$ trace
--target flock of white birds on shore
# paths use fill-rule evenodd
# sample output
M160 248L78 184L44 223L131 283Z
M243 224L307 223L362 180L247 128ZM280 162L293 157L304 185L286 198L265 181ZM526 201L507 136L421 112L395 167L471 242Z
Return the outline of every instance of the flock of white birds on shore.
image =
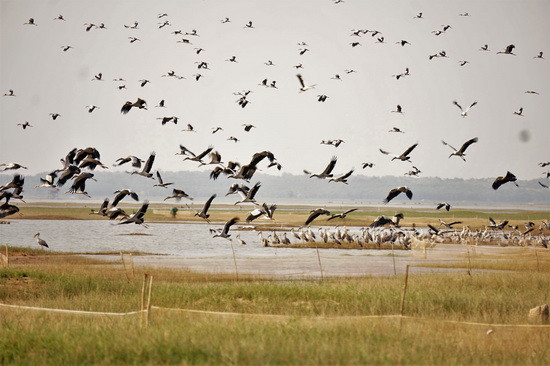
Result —
M403 215L390 218L381 216L367 228L363 228L360 234L351 235L346 228L337 227L333 230L319 229L320 238L325 242L332 241L338 244L345 242L356 243L359 247L366 243L378 243L391 242L409 248L412 238L438 241L453 240L457 242L507 240L511 243L547 246L548 238L541 235L532 240L527 237L533 233L535 223L529 225L523 233L517 227L507 234L502 231L508 227L491 222L484 231L473 231L465 227L460 230L452 228L457 222L440 224L446 229L430 227L425 232L400 230L399 221ZM217 179L221 176L242 181L242 183L232 183L226 195L237 194L242 198L234 204L250 203L254 208L245 220L248 224L262 216L271 220L278 205L258 202L256 196L262 185L258 181L250 188L249 184L260 165L268 169L283 169L284 162L279 162L274 153L266 150L257 152L243 162L222 160L222 154L209 144L203 151L193 152L184 146L174 147L175 154L183 156L186 160L211 168L210 179ZM49 172L35 188L58 190L66 184L71 184L65 194L80 194L89 197L85 187L90 180L95 181L93 171L98 168L105 169L109 167L101 161L101 154L95 147L77 148L67 147L68 152L61 160L61 167L50 167ZM120 224L145 224L144 220L149 204L146 199L136 212L129 214L117 205L127 197L139 202L138 194L130 189L121 187L111 201L106 197L99 210L90 212L116 221ZM164 189L177 184L173 182L164 182L160 172L154 170L156 153L151 151L150 156L142 158L132 155L112 159L115 167L130 165L135 169L127 173L141 176L134 179L150 179L153 186ZM23 200L24 176L15 173L12 180L0 186L0 199L6 200L0 207L0 218L16 214L20 209L9 200ZM358 209L333 214L325 208L313 209L301 229L291 231L297 242L318 240L309 225L321 216L329 216L327 220L341 220ZM329 95L315 93L318 84L310 84L306 77L307 69L299 62L292 71L296 76L296 93L308 93L322 104L331 99ZM345 173L338 175L333 173L338 160L334 155L320 173L302 170L309 177L348 185L347 179L354 173L354 168L346 169ZM388 40L381 31L364 29L352 29L350 47L361 46L362 37L368 37L378 43L385 44ZM138 97L132 100L122 101L120 112L124 115L138 113L151 107L144 98ZM466 151L475 148L474 144L483 143L478 137L472 137L457 148L442 140L452 151L448 158L458 157L466 163ZM174 41L192 47L199 42L200 32L195 29L188 31L175 30L170 33L179 39ZM107 31L114 26L123 27L129 31L140 28L139 21L129 24L110 25L90 23L83 24L82 32ZM390 164L395 160L412 163L413 150L420 144L414 143L398 155L379 147L380 153L391 157ZM53 18L40 20L31 17L21 25L25 27L36 27L47 26L47 21L66 22L68 27L75 27L60 13ZM391 187L382 202L387 203L401 195L411 200L414 194L408 186ZM496 53L505 57L527 57L544 62L543 52L533 55L516 56L514 44L505 45ZM200 59L195 62L197 73L191 76L198 83L216 63ZM244 109L252 102L253 89L235 92L236 108ZM492 187L495 191L507 183L518 185L516 176L509 171L493 180ZM235 216L220 229L212 229L213 237L231 238L230 228L241 220ZM462 104L457 101L449 101L464 118L474 112L478 101ZM285 233L281 239L274 233L267 239L260 234L260 241L266 245L291 244ZM119 77L112 77L119 90L126 89L126 83L139 83L140 88L147 87L151 80L125 80ZM208 211L217 194L212 194L199 212L187 205L199 217L210 223ZM165 200L194 200L182 188L174 188ZM157 14L159 29L172 26L168 13ZM12 171L28 168L21 163L1 163L2 171ZM163 127L168 123L178 124L178 116L161 116L156 118ZM263 88L278 89L277 81L265 78L257 85ZM449 58L447 52L443 50L426 56L426 62L438 58ZM345 141L341 139L329 139L320 142L336 149ZM432 32L435 37L452 31L452 25L445 25ZM90 75L90 83L105 82L105 75L101 72ZM171 70L159 76L181 80L187 78ZM241 25L244 31L253 32L259 25L249 21ZM411 77L411 71L407 68L401 73L391 75L397 80ZM298 57L311 50L306 42L299 42ZM41 129L25 120L16 124L24 130L31 128ZM10 88L3 96L7 98L25 98ZM251 124L242 124L244 133L251 133L256 126ZM401 47L415 47L406 40L396 40L396 44ZM414 165L405 175L417 176L421 171ZM63 45L60 52L69 52L80 45ZM194 47L197 57L201 57L207 46ZM142 40L128 33L128 42L139 44ZM448 211L452 208L448 202L437 203L437 209L444 208ZM166 101L159 96L156 108L166 108ZM91 114L102 106L88 105L84 108ZM197 130L189 122L182 131L191 133ZM232 55L223 62L239 63L237 55ZM35 236L39 245L48 247L38 232ZM62 113L52 112L49 116L54 120L64 117ZM212 126L212 135L224 130L221 126ZM393 127L388 133L405 133L400 127ZM481 45L479 53L491 52L488 45ZM398 104L392 113L404 114L402 106ZM276 67L276 61L266 60L265 67ZM233 22L230 18L219 19L222 26ZM362 168L372 168L374 164L370 162L362 162ZM542 222L539 230L550 230L547 222ZM240 138L228 135L227 140L238 143ZM459 68L469 64L469 60L459 60ZM419 20L424 19L424 13L410 15ZM340 74L336 74L329 79L342 81ZM513 113L518 116L523 116L523 107ZM347 68L346 76L358 71ZM538 95L538 91L528 90L527 94ZM540 167L549 166L550 162L540 162ZM548 188L548 183L538 182L544 188ZM392 228L386 231L380 228L388 225ZM470 16L467 12L458 16ZM245 243L238 237L240 244Z

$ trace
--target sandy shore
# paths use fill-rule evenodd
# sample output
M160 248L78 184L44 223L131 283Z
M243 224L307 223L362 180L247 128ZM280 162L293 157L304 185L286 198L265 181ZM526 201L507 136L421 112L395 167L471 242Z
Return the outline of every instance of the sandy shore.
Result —
M257 275L265 277L297 279L302 278L321 278L321 266L324 277L378 275L394 275L394 263L390 251L369 251L369 253L359 254L346 251L331 251L319 250L319 259L315 250L302 251L298 250L294 254L262 256L245 256L241 255L236 257L237 270L239 274ZM425 250L395 251L395 274L403 274L409 264L411 273L421 273L459 271L466 272L468 247L457 244L444 244ZM230 274L235 273L235 265L232 255L224 255L195 257L156 255L134 256L132 259L136 267L143 267L185 269L205 273L219 273ZM517 253L518 247L477 246L468 248L473 258L480 254L494 256L505 256L513 251ZM463 262L465 268L457 269L426 267L431 264L447 262L458 263ZM121 260L116 256L110 256L110 260ZM126 264L131 260L126 255ZM104 255L100 258L106 259Z

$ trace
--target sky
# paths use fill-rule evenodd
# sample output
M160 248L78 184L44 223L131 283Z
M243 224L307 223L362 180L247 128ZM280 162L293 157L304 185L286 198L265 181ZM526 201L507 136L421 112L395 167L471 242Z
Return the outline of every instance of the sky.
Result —
M156 151L155 171L212 170L176 156L180 143L197 154L211 145L221 153L223 161L236 160L246 164L254 153L265 150L272 151L283 168L280 172L261 164L262 172L300 174L305 169L319 174L333 156L337 156L336 175L355 168L355 174L403 176L413 165L422 171L421 176L448 178L481 178L502 176L509 170L521 180L541 178L544 170L537 163L550 160L550 121L546 112L550 91L550 1L370 1L348 0L337 4L329 0L295 1L238 0L232 1L50 1L0 0L0 95L12 89L16 97L0 96L0 162L20 162L32 174L61 168L59 161L73 148L97 147L101 154L101 161L113 171L128 171L129 167L112 167L116 159L134 154L145 160L151 151ZM457 148L475 136L480 140L468 148L465 162L456 156L448 158L452 150L441 143L442 139ZM380 148L398 155L417 142L417 148L410 154L412 163L392 160L379 152ZM132 109L126 116L119 112L122 104L141 98L147 101L147 110ZM248 106L241 108L234 93L250 89ZM301 93L297 73L302 74L307 84L316 84L315 88ZM178 116L178 124L161 125L159 117ZM463 118L453 100L465 107L478 101ZM327 139L345 140L338 148L320 143ZM515 45L514 55L496 54L511 44ZM84 23L104 24L106 29L93 28L87 32ZM277 89L260 85L263 79L276 82ZM393 75L404 73L407 67L411 74L397 80ZM210 70L198 69L197 62L207 62ZM368 29L367 34L352 36L353 30ZM34 127L23 130L18 124L27 121ZM242 124L252 124L257 127L245 133ZM363 162L374 162L374 168L361 169ZM162 77L170 71L185 78ZM445 50L447 57L427 57ZM189 122L197 132L183 132ZM317 95L328 95L326 102L318 102ZM224 130L212 135L212 128L220 126ZM150 83L141 88L140 79L149 79ZM58 113L62 116L53 121L49 113ZM87 105L100 107L88 114ZM405 133L388 132L395 126ZM403 114L391 112L401 105ZM23 24L33 17L36 25ZM513 114L523 106L523 116ZM155 107L164 98L165 108ZM124 28L138 22L138 29ZM405 46L395 43L403 40L410 42ZM446 31L436 35L446 25L451 25ZM92 79L102 72L102 81ZM158 28L166 19L171 24ZM198 82L192 75L203 74ZM198 36L184 35L196 30ZM479 49L487 43L489 51ZM234 55L237 62L226 61ZM543 50L544 58L535 58ZM185 38L191 43L177 43ZM232 135L240 141L227 140ZM65 52L62 46L74 47ZM253 29L245 26L251 20ZM55 19L60 13L65 20ZM131 43L129 37L140 39Z

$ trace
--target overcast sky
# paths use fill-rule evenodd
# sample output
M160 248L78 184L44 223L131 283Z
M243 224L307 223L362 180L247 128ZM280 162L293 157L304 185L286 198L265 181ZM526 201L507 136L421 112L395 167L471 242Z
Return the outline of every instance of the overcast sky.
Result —
M355 168L355 174L403 176L413 165L422 170L421 176L474 178L495 177L511 171L520 179L542 178L543 169L537 163L550 160L550 121L546 109L550 100L550 1L368 1L350 0L337 4L330 0L156 1L0 1L0 94L13 90L16 97L0 96L0 162L17 162L28 167L31 174L60 168L59 160L72 148L96 147L101 152L101 161L115 171L130 169L111 167L117 158L133 154L145 159L152 150L157 153L154 169L166 171L211 170L176 156L180 143L197 154L210 145L220 152L224 161L235 160L246 163L256 151L271 150L284 168L279 172L260 166L264 172L301 174L303 169L320 173L333 155L338 157L335 174ZM444 140L455 147L476 136L480 141L467 149L466 162L457 157L448 158L452 150L440 142ZM379 152L379 147L398 155L415 142L419 145L410 155L413 163L394 161ZM132 110L126 115L119 113L122 105L139 97L147 100L148 110ZM234 92L251 90L246 108L238 106ZM300 93L297 72L317 88ZM465 106L478 102L463 119L453 100ZM178 116L179 123L162 126L157 117ZM345 140L338 148L319 143L328 139ZM84 23L104 24L106 29L85 30ZM496 53L513 43L515 56ZM277 89L258 85L265 79L276 81ZM351 36L353 29L378 30L359 36ZM198 69L196 62L207 61L210 70ZM161 76L172 70L186 79ZM427 56L443 51L449 56L431 59ZM410 75L397 79L391 75L403 73L409 67ZM24 130L16 124L26 121L34 127ZM361 169L362 162L374 162L374 168ZM257 126L249 132L243 131L243 123ZM324 103L316 101L320 93L329 96ZM189 122L197 132L182 132ZM452 26L440 35L433 34L447 25ZM390 112L401 104L403 114ZM100 106L89 114L86 105ZM57 120L51 120L50 113L62 114ZM389 133L394 126L406 133ZM166 108L154 107L164 98ZM138 21L138 29L124 28ZM152 81L142 88L139 79ZM239 143L226 140L230 136L238 137ZM523 117L513 114L523 106ZM198 82L193 78L196 73L204 75ZM545 52L543 59L534 57L541 51ZM92 80L100 72L103 81ZM196 29L198 36L184 34ZM33 17L36 25L24 24ZM53 20L61 13L66 20ZM411 45L395 44L404 39ZM210 133L218 125L223 131ZM166 19L171 24L158 28ZM62 46L74 47L64 53ZM235 55L237 62L225 61ZM244 27L251 20L254 28ZM479 49L487 43L489 51ZM131 44L129 37L140 38ZM177 43L184 38L192 43ZM183 35L171 34L180 29Z

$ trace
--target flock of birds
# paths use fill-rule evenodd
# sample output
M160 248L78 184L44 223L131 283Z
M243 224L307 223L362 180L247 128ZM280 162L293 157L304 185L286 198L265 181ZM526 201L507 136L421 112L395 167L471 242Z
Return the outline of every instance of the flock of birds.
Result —
M176 154L184 157L184 161L195 162L198 167L211 166L210 179L217 180L221 175L243 182L231 184L226 195L238 194L240 198L234 205L248 203L255 206L245 220L248 224L261 217L271 220L278 205L257 201L256 196L261 186L260 182L248 186L260 166L282 170L282 165L271 151L264 150L256 153L245 163L234 161L223 162L221 153L210 145L200 152L193 152L181 144ZM483 231L473 231L465 227L459 232L451 227L458 223L440 223L446 230L430 226L426 231L402 230L398 224L404 215L400 214L390 218L381 216L359 234L351 235L347 229L338 227L333 231L319 228L319 234L323 241L354 242L361 246L367 242L381 243L390 242L409 247L413 238L440 240L445 237L460 241L492 238L494 230L504 230L507 226L492 223ZM109 167L100 161L100 152L94 147L72 149L61 159L61 166L50 171L35 188L58 190L66 184L71 184L65 194L79 194L89 197L85 186L91 181L96 181L93 171L98 168L105 169ZM131 223L143 225L149 202L145 199L137 211L130 214L117 205L128 197L139 202L138 194L129 188L123 188L114 192L114 199L105 198L99 209L90 213L118 221L118 225ZM164 182L160 172L154 169L156 153L152 151L145 161L134 155L117 158L112 165L117 167L130 165L135 169L127 172L132 175L138 175L151 180L152 186L167 190L174 182ZM9 200L23 200L24 177L17 172L10 181L0 187L0 200L6 200L0 207L0 218L16 214L20 209ZM291 231L297 241L316 241L316 236L309 225L321 216L329 216L327 221L343 219L358 208L333 214L325 208L318 208L311 211L302 228ZM348 184L348 179L354 172L354 167L339 175L333 173L339 158L334 155L323 170L316 174L304 168L303 173L310 177L336 183ZM149 106L145 99L140 97L123 102L120 111L122 115L137 113L141 110L148 110ZM473 137L462 144L458 149L442 140L452 151L448 158L455 156L466 162L466 151L479 141L478 137ZM390 162L395 160L412 163L411 156L419 144L415 143L397 155L379 147L380 153L391 157ZM357 39L369 35L379 43L386 43L387 39L379 30L353 29L350 36ZM390 188L383 202L388 203L402 194L410 200L414 197L412 190L406 186ZM318 85L307 83L302 71L296 71L296 93L311 93ZM234 216L220 229L211 229L212 236L230 239L232 226L241 220ZM177 29L170 33L182 38L176 42L189 45L201 35L194 29L185 33ZM495 191L508 182L518 185L516 176L509 171L493 180L492 187ZM218 194L212 194L200 211L186 204L199 217L210 223L209 209ZM252 102L250 98L253 90L235 91L237 107L244 109ZM195 62L198 72L192 76L197 83L211 68L211 62L201 60ZM194 200L182 188L172 188L172 192L164 200ZM259 236L263 244L290 244L286 233L280 239L274 231L270 239ZM456 101L451 102L460 110L460 115L465 119L478 102L474 101L464 107ZM104 23L84 23L84 32L90 32L100 29L108 29ZM18 163L1 163L2 171L12 171L28 168ZM171 26L167 13L157 15L159 29ZM259 83L259 87L278 89L277 81L266 78ZM337 148L346 141L340 139L321 140L321 144ZM163 116L158 118L163 126L168 123L178 124L178 116ZM515 45L510 44L496 54L515 56ZM431 32L438 37L453 28L449 24ZM448 57L446 50L428 55L428 60ZM392 75L398 80L411 76L411 71L407 67L404 72ZM160 77L180 79L186 78L171 70ZM310 50L306 42L300 42L298 54L303 55ZM103 73L97 73L91 77L91 82L101 82L105 80ZM422 172L414 165L405 175L416 176ZM139 29L139 21L123 25L127 30ZM436 209L451 210L451 205L446 202L436 204ZM323 104L330 97L324 94L316 94L315 99ZM38 27L40 23L31 18L22 25ZM256 126L243 123L243 132L250 133ZM33 126L27 120L17 124L24 130ZM394 42L402 47L412 47L411 43L405 40ZM38 232L35 236L39 245L48 247ZM255 25L250 21L243 24L243 28L253 31ZM17 97L15 91L11 89L3 95L7 98ZM101 107L89 104L86 109L90 114ZM232 54L225 62L238 63L238 57ZM546 246L548 239L540 235L537 243ZM393 127L388 133L405 133L400 127ZM152 81L141 78L139 85L143 88ZM127 36L130 43L141 42L136 36ZM196 132L194 126L187 124L184 132ZM374 162L363 162L362 168L373 168ZM223 127L216 126L211 129L213 134L223 131ZM62 113L49 113L52 119L62 118ZM62 45L62 52L70 52L72 45ZM66 22L65 17L60 14L52 20ZM403 113L403 108L399 103L393 113ZM156 107L165 109L165 100L161 99ZM239 137L229 136L227 141L240 142ZM200 47L195 47L196 56L206 51ZM219 20L223 24L232 23L230 17ZM362 44L354 39L349 46L356 47ZM489 52L489 45L482 45L480 51ZM543 223L540 230L550 230L548 223ZM542 51L532 58L544 60ZM274 61L268 60L264 64L269 67L275 66ZM520 237L526 237L532 230L519 233ZM304 69L303 63L294 66L295 70ZM425 15L419 12L413 18L422 19ZM344 73L351 74L358 71L348 68ZM337 74L330 79L342 80L341 75ZM460 60L460 66L465 66L470 61ZM550 162L540 162L541 168L548 166ZM126 89L126 84L119 84L117 89ZM514 115L523 116L522 107ZM121 78L114 78L115 82L126 82ZM539 94L530 89L527 94ZM498 237L509 239L505 233ZM542 187L548 188L547 184L539 182ZM391 230L380 229L389 225ZM470 16L467 12L459 16ZM237 241L244 243L238 235Z

